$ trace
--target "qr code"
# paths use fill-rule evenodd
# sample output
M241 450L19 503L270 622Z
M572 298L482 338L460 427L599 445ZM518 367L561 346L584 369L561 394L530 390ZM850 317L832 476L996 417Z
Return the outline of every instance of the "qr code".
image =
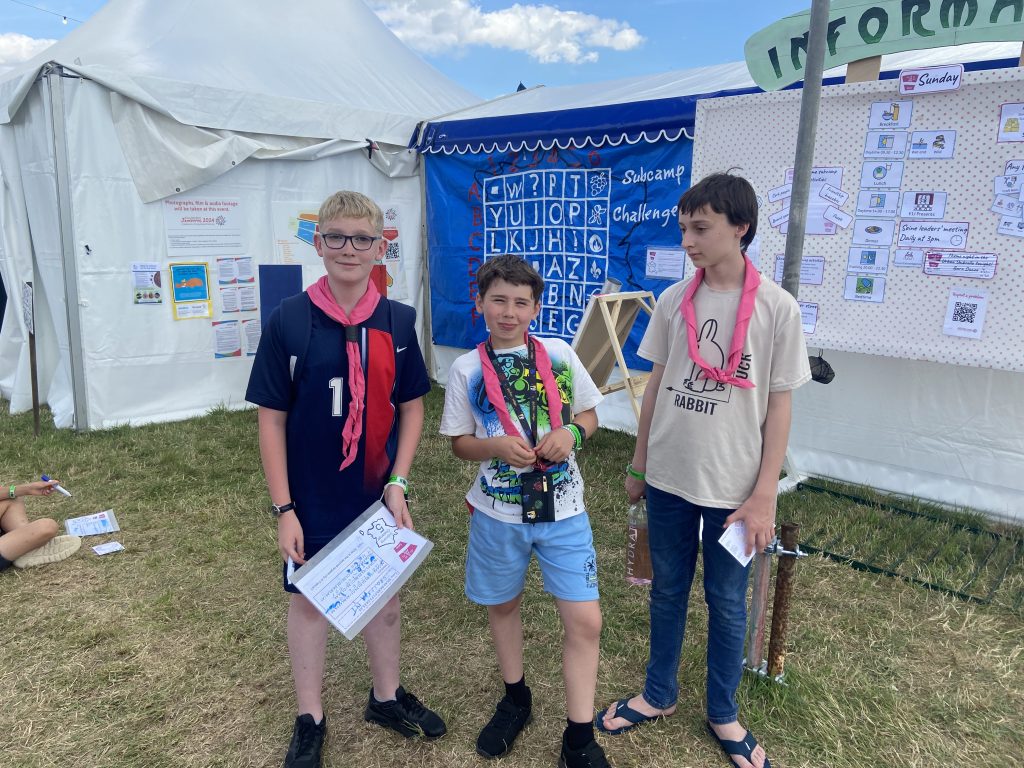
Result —
M955 302L952 320L953 322L974 323L978 307L977 303Z
M400 246L396 239L388 242L385 257L385 261L394 261L400 259Z

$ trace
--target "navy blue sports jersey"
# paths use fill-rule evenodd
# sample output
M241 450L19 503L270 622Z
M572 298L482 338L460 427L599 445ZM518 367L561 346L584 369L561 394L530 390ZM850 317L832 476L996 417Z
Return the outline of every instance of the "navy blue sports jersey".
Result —
M415 310L405 305L393 303L394 329L390 328L389 302L382 297L372 316L362 325L361 346L366 389L363 429L356 460L343 471L338 471L342 461L342 432L348 413L350 398L344 328L311 303L311 335L302 366L293 385L290 372L295 351L286 349L280 307L273 311L264 329L246 391L247 402L288 413L286 429L289 486L306 542L322 544L340 532L380 495L392 468L397 448L398 404L425 395L431 387L415 331Z

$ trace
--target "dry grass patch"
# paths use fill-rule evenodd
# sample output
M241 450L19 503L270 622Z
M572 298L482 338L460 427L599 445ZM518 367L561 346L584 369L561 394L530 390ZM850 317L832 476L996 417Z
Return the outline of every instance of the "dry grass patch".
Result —
M114 507L127 551L100 559L87 548L63 564L0 574L0 621L7 630L0 651L0 753L10 766L87 766L91 768L279 766L294 719L278 555L256 448L254 413L217 410L201 420L79 435L46 427L38 440L31 438L31 415L0 415L0 481L22 481L50 471L76 494L73 500L31 499L29 514L68 517ZM1018 723L1024 708L1024 631L1020 615L1003 607L974 605L812 556L798 565L784 687L749 676L740 688L741 714L779 767L1014 765L1024 751ZM483 610L467 602L461 589L468 522L462 498L474 469L452 458L447 440L436 435L442 393L437 389L428 399L428 427L413 470L414 520L436 548L404 592L404 684L446 717L450 733L437 743L408 742L361 721L370 682L361 643L331 635L324 699L331 729L324 763L328 768L417 765L429 768L483 766L472 745L502 691ZM647 621L646 591L623 582L625 507L620 480L633 446L629 436L601 431L581 455L599 562L605 624L598 687L599 707L639 688L646 659ZM682 695L676 717L621 737L601 739L615 766L727 766L702 726L705 613L699 588L694 592L680 675ZM525 601L527 675L536 700L535 720L503 766L554 766L564 719L558 617L533 568ZM844 506L830 502L817 515L839 527ZM898 545L883 541L885 556L900 557ZM928 534L914 523L906 539ZM942 561L955 574L956 559Z

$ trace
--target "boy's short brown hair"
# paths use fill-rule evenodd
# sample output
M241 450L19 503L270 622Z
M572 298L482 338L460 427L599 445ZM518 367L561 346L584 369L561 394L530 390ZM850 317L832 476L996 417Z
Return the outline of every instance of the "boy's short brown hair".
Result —
M544 280L534 267L521 257L512 255L501 255L494 257L488 258L479 269L476 277L479 296L483 297L494 282L499 279L514 285L528 285L531 289L535 301L540 302L544 287Z
M319 210L318 222L327 222L339 217L355 219L364 218L369 221L377 234L381 234L383 227L383 215L381 209L372 199L361 193L348 190L341 190L328 197L322 204Z
M679 214L693 214L706 206L716 213L725 215L730 224L734 226L749 224L748 229L741 239L741 249L745 252L756 235L758 219L758 203L756 194L751 184L745 178L729 173L714 173L703 178L682 194L678 204Z

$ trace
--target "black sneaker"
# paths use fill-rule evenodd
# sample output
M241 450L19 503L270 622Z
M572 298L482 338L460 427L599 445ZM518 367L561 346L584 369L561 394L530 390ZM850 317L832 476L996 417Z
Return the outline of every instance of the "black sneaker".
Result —
M303 714L296 718L291 742L284 763L284 768L320 768L322 747L326 736L326 719L325 715L318 726L310 714Z
M612 768L599 744L593 739L580 750L570 750L567 746L563 737L561 752L557 768Z
M504 756L510 751L517 736L532 719L532 706L519 706L514 703L510 695L506 694L498 703L494 715L481 731L477 740L476 750L478 754L486 758L496 758Z
M437 739L446 734L446 726L442 719L434 712L426 707L412 694L407 693L401 685L396 692L396 700L380 702L375 699L371 688L368 702L365 712L365 720L394 730L407 738L421 736L427 739Z

